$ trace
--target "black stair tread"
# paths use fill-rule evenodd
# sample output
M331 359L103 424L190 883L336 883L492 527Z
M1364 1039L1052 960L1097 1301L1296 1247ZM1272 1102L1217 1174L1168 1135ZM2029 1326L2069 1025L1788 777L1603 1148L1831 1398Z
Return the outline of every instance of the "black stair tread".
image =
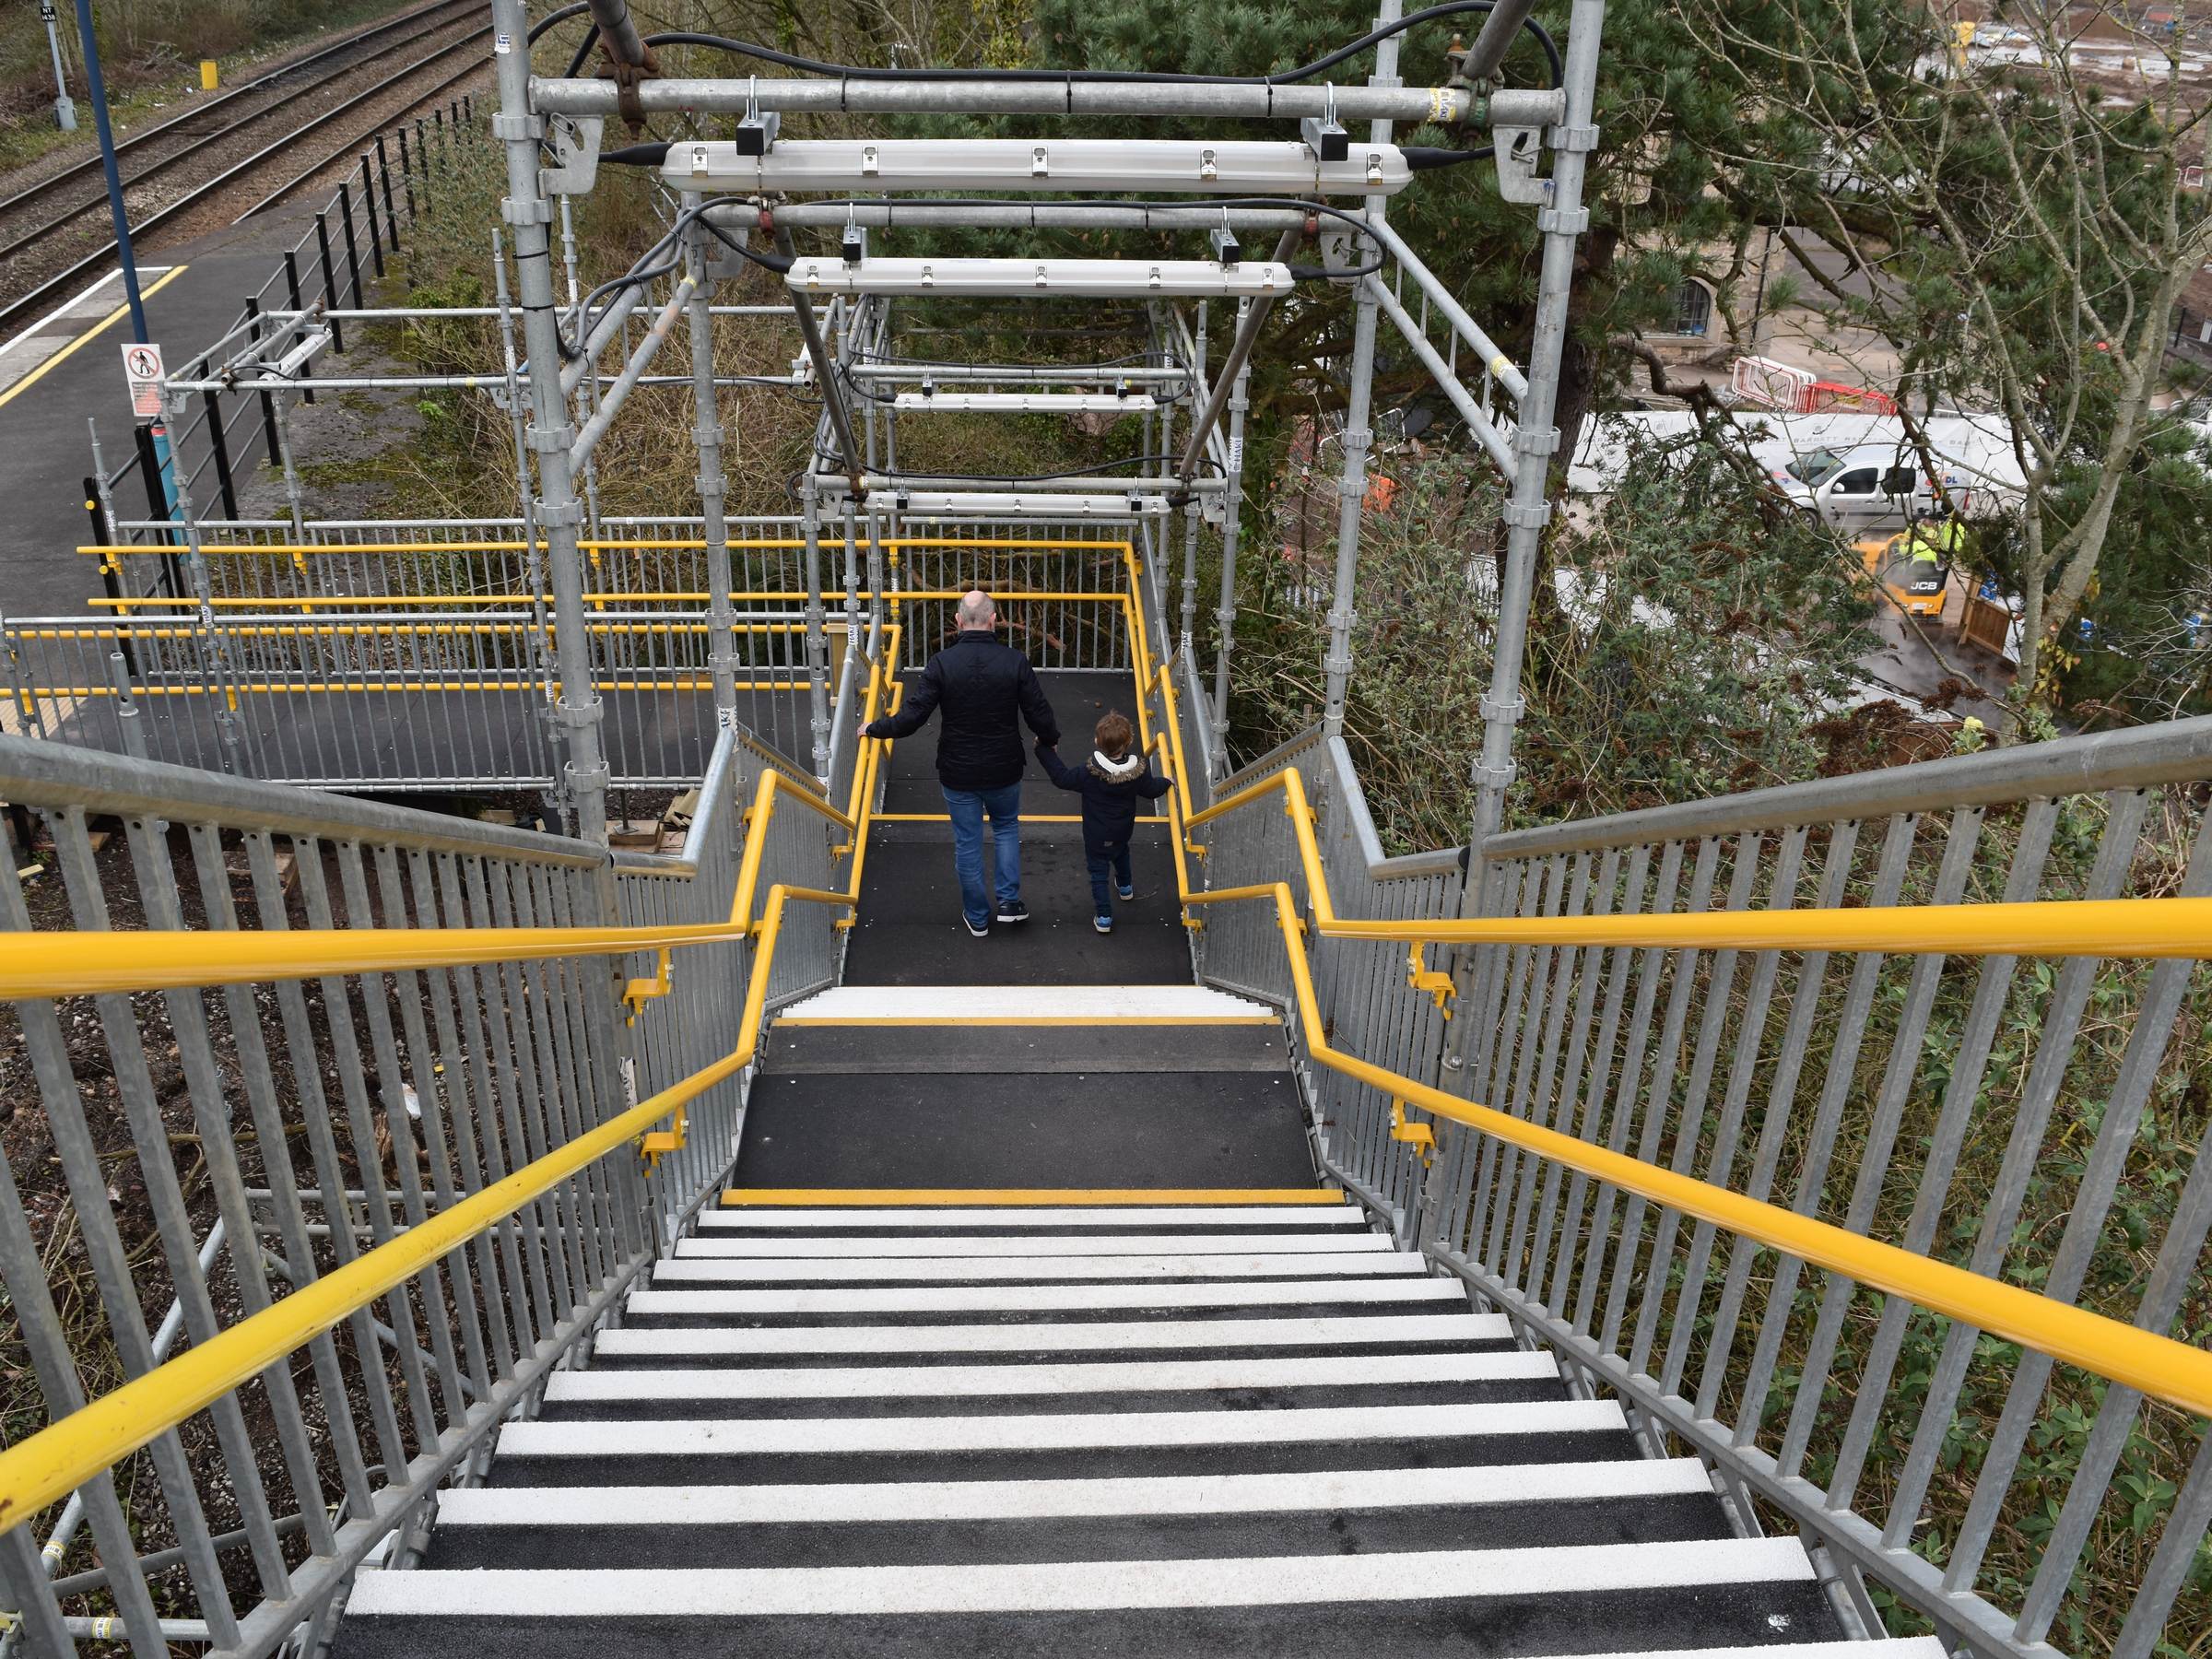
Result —
M1566 1436L1540 1433L1356 1442L1331 1441L1199 1447L1091 1448L1022 1452L933 1452L924 1448L881 1455L820 1452L769 1454L738 1451L709 1456L637 1453L548 1458L502 1452L495 1457L487 1483L495 1487L809 1483L1149 1477L1199 1474L1300 1473L1340 1468L1424 1468L1554 1461L1637 1460L1643 1454L1633 1435L1626 1428Z
M502 1659L503 1655L638 1654L876 1656L1073 1653L1110 1655L1207 1654L1264 1659L1343 1648L1371 1659L1430 1659L1439 1653L1514 1659L1835 1639L1836 1620L1810 1577L1794 1581L1722 1582L1691 1587L1450 1596L1427 1599L1051 1611L658 1618L629 1614L423 1618L371 1614L350 1618L343 1659L406 1653ZM542 1606L585 1594L592 1575L568 1571L521 1589ZM1429 1557L1367 1557L1382 1572L1403 1572L1407 1591L1418 1594ZM485 1574L451 1575L453 1597L486 1593ZM705 1589L710 1575L688 1570L693 1591ZM373 1608L384 1587L366 1590Z
M581 1570L661 1567L809 1567L835 1561L886 1565L1230 1557L1655 1542L1729 1536L1724 1510L1710 1490L1695 1494L1352 1511L1323 1510L1252 1514L1022 1518L931 1522L783 1523L772 1525L559 1525L439 1526L424 1566L431 1571L569 1566Z
M1567 1398L1565 1384L1556 1377L1481 1382L1200 1390L1166 1390L1054 1395L1050 1398L1003 1396L887 1400L879 1397L728 1400L685 1397L547 1402L537 1421L587 1421L688 1420L709 1413L728 1421L842 1418L887 1418L935 1416L953 1405L968 1415L1011 1417L1065 1411L1106 1414L1169 1410L1270 1411L1320 1407L1531 1402Z
M1135 899L1114 901L1115 926L1109 935L1096 934L1088 875L1080 839L1025 834L1022 845L1022 893L1032 917L1018 925L994 925L986 938L972 937L960 922L961 902L947 826L935 826L943 837L925 841L871 840L843 979L847 985L922 985L983 982L1047 985L1190 983L1193 970L1187 932L1182 923L1172 861L1164 835L1131 841ZM986 878L994 867L986 852Z
M751 1093L735 1182L754 1187L1310 1187L1314 1174L1297 1088L1285 1073L1158 1073L1135 1079L1100 1073L1053 1077L1048 1088L1022 1075L875 1077L814 1074L763 1080Z

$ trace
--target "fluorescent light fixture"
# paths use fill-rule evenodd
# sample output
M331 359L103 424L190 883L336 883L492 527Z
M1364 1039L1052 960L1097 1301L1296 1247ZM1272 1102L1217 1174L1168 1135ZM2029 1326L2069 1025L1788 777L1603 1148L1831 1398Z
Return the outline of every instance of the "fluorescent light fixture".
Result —
M850 264L836 256L797 259L785 278L793 292L800 294L1015 296L1030 295L1123 298L1280 296L1289 291L1295 282L1287 265L1253 260L1228 267L1209 261L987 258L867 258Z
M678 142L671 146L663 166L665 179L675 188L743 193L947 191L1169 193L1225 195L1394 194L1409 182L1410 170L1397 146L1352 143L1342 159L1324 161L1306 144L1289 141L1054 139L836 139L776 141L764 154L747 155L729 141Z
M999 412L1043 414L1118 413L1142 412L1158 406L1148 391L1122 394L1108 393L900 393L893 406L900 412Z

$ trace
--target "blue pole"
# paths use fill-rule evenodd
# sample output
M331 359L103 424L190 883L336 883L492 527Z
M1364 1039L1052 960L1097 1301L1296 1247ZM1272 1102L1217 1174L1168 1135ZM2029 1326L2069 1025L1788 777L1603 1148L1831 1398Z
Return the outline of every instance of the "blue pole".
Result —
M76 0L75 9L85 65L88 96L93 109L112 223L127 296L135 341L144 344L149 339L115 151L91 9L91 0Z

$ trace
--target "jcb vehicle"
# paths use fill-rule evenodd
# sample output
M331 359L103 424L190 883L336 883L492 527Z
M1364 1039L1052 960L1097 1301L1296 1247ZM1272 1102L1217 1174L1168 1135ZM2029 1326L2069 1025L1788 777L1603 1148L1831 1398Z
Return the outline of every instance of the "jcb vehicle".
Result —
M1862 539L1853 543L1868 576L1879 583L1888 600L1907 615L1940 619L1951 572L1952 549L1934 538L1940 533L1914 528L1888 536ZM1936 554L1933 559L1923 556L1924 551Z

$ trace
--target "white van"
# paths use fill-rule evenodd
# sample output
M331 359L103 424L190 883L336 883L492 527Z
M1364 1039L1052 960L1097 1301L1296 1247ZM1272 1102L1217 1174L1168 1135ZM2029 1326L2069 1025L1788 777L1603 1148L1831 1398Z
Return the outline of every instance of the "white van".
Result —
M1903 527L1915 511L1937 505L1936 492L1910 453L1900 457L1895 444L1878 443L1842 449L1818 447L1771 470L1771 477L1791 500L1848 534L1859 534L1877 529Z

